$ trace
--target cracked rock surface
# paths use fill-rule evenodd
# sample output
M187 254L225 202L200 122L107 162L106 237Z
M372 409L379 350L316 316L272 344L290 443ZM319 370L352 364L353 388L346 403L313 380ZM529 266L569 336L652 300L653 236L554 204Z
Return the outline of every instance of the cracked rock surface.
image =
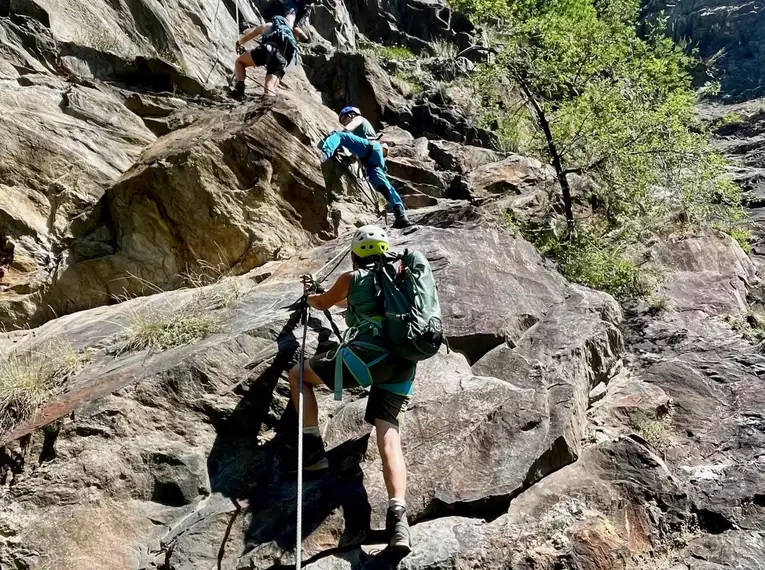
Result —
M402 44L426 54L436 38L470 46L477 30L440 0L342 1L317 5L301 64L289 71L274 105L257 103L264 72L251 71L246 102L237 105L224 97L237 23L233 1L0 0L0 358L66 341L76 352L76 372L58 386L37 413L0 435L0 570L282 570L295 564L296 481L287 447L297 438L286 373L298 358L301 324L294 308L305 272L332 279L350 266L342 255L354 226L375 221L379 214L346 172L333 163L321 165L315 146L336 123L337 108L357 103L390 145L389 175L401 191L415 227L390 231L393 249L418 249L429 258L438 285L449 346L420 366L402 431L409 481L407 500L414 551L404 559L392 559L384 549L385 490L374 432L363 420L367 392L352 389L337 403L328 389L319 389L320 423L331 466L325 477L306 479L303 491L303 562L310 570L759 570L765 568L765 361L761 347L743 337L750 314L765 298L757 273L761 232L749 257L732 239L712 233L656 241L646 263L662 275L663 310L620 305L608 295L569 282L527 241L511 234L503 220L507 208L523 220L548 204L556 184L549 167L532 158L501 152L494 139L436 93L408 99L374 57L356 51L364 38ZM736 178L761 194L761 109L752 101L738 108L745 120L720 126L716 143L741 160ZM132 350L127 336L138 323L191 313L209 328L178 347ZM728 32L746 24L756 1L735 8L724 2L680 2L670 15L678 22L709 22L730 12ZM330 346L334 334L325 315L314 310L308 322L307 354ZM240 0L241 28L260 22L270 8L265 2ZM702 109L713 122L731 108ZM459 63L433 59L429 66L446 69ZM344 328L341 310L332 316Z

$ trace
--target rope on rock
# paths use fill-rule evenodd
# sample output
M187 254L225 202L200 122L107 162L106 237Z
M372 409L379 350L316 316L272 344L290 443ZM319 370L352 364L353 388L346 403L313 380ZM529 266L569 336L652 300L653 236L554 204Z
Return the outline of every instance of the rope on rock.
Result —
M239 0L235 0L236 24L236 35L238 39L241 32L240 27L240 19ZM211 75L215 68L220 62L219 55L216 48L216 55L215 60L211 68L206 77L205 81L205 85L208 85ZM216 27L219 10L222 0L218 0L214 14L213 19L213 29ZM220 40L219 36L217 40Z
M305 352L310 308L306 301L303 311L303 332L299 358L299 385L298 412L298 441L297 474L296 529L296 561L295 566L296 570L300 570L302 565L302 505L303 483L303 444L304 386Z
M216 48L216 57L214 62L205 80L205 85L207 85L213 71L219 62L219 56ZM217 22L217 18L219 10L222 0L218 0L214 14L213 19L213 29L215 29Z

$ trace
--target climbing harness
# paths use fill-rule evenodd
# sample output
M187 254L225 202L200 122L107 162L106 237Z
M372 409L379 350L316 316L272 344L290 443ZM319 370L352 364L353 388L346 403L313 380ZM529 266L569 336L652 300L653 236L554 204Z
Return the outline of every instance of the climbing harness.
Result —
M299 381L298 414L298 440L297 463L297 481L296 530L296 562L295 566L296 570L300 570L302 565L302 505L303 483L303 444L304 386L305 353L309 316L310 318L310 307L306 301L303 310L303 331L302 340L299 357Z

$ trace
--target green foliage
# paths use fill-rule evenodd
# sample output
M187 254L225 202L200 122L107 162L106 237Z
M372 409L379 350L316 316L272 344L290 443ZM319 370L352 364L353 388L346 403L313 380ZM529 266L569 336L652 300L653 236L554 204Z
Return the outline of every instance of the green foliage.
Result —
M17 424L31 417L39 407L49 399L55 388L76 372L80 361L78 354L71 344L61 339L55 339L44 343L29 350L2 355L0 362L0 434L10 430Z
M732 227L727 232L741 247L746 253L751 253L751 246L750 242L752 237L752 230L748 227Z
M85 44L99 51L104 52L120 53L120 46L118 41L109 31L99 28L97 28L89 32L84 41Z
M372 44L368 47L362 49L362 52L377 58L396 61L408 61L416 58L415 54L407 47L402 45L398 45L390 46L378 44Z
M744 122L745 118L741 113L731 112L720 118L714 121L714 128L720 128L730 126L739 125Z
M740 189L726 177L726 160L708 143L708 135L695 113L696 94L689 75L695 59L665 36L662 30L649 28L642 37L637 34L640 6L638 0L452 0L452 5L486 26L497 55L473 75L473 88L480 102L479 123L498 134L506 150L537 155L554 166L559 179L567 181L572 173L587 175L596 184L577 205L563 192L572 231L577 212L604 222L602 227L591 221L576 230L581 235L561 240L549 250L572 279L603 287L624 297L645 289L634 266L622 255L633 233L624 229L638 226L644 233L717 227L744 242L747 230Z
M756 309L752 308L744 318L728 316L726 319L731 328L742 335L744 339L752 343L758 343L765 340L765 315L760 308Z
M425 90L425 86L419 74L413 70L405 69L400 69L393 76L393 83L405 96L416 95L420 94Z
M639 410L631 414L630 419L632 425L644 439L659 449L664 449L670 444L673 432L670 418L666 416L662 418L657 418L641 410Z
M635 265L626 253L624 245L625 239L614 238L595 226L587 226L580 224L574 234L567 234L562 230L559 237L553 232L544 233L534 241L542 253L555 259L562 274L571 281L609 292L620 301L647 298L655 289L657 276Z
M429 45L432 49L434 56L443 59L454 59L458 52L457 46L450 42L442 40L435 40Z
M663 295L654 295L649 298L648 303L648 309L650 314L656 315L660 315L666 313L670 308L670 300L667 296Z

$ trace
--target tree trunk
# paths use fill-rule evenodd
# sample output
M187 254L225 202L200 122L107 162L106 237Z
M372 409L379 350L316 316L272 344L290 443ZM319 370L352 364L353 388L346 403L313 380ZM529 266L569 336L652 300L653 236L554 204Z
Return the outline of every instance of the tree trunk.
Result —
M546 143L557 178L561 187L565 211L566 218L569 228L573 228L574 222L571 193L566 171L563 166L561 157L558 151L548 120L544 111L537 101L529 86L520 74L516 73L516 77L523 92L532 108L538 124L544 135Z

